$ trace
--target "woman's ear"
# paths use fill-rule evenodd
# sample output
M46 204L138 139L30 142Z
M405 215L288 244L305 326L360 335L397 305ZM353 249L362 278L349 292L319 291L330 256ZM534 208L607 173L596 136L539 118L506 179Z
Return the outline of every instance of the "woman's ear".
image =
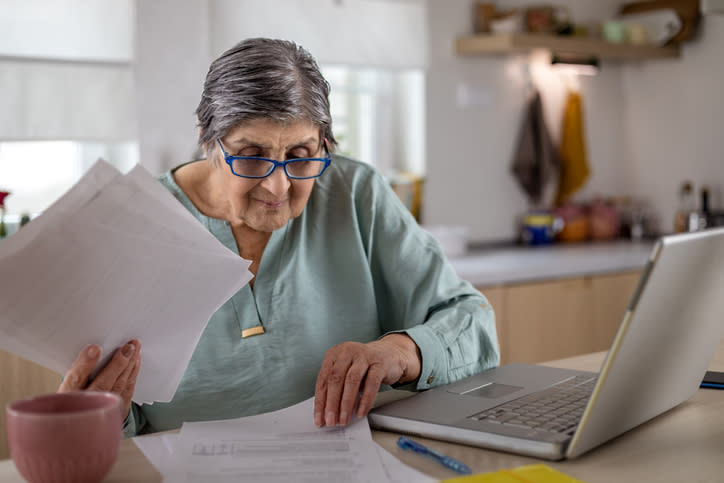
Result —
M328 138L325 137L323 140L327 153L333 153L335 146L330 143L328 139Z

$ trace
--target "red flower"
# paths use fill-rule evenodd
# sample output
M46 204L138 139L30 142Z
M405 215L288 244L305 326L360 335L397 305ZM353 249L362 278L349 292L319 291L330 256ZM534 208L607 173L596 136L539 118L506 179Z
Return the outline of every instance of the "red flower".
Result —
M3 208L4 208L4 200L10 193L11 192L0 191L0 207Z

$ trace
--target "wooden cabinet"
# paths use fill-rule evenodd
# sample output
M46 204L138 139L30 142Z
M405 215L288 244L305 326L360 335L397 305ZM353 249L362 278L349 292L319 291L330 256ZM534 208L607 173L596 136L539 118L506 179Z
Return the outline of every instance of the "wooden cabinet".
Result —
M528 283L482 287L477 287L488 299L495 311L502 363L517 362L534 363L568 357L607 349L612 342L638 281L640 271L601 275Z
M10 458L7 443L5 417L5 406L12 401L41 394L56 392L61 382L61 375L0 349L0 460Z
M594 277L590 278L591 283L590 298L593 336L596 344L593 350L599 351L608 349L618 330L621 321L627 309L640 277L641 271Z

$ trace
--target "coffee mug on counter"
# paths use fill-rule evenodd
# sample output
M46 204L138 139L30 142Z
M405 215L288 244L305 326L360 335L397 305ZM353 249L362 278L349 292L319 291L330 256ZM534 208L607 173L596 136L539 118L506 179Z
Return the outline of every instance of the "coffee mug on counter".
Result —
M6 424L11 457L21 475L30 483L91 483L100 482L110 470L117 458L122 432L121 397L109 392L80 391L76 392L49 394L12 402L6 408Z
M524 244L531 245L544 245L551 244L554 240L557 233L562 229L563 223L561 219L550 213L542 212L544 213L529 213L524 216L522 224L521 238Z

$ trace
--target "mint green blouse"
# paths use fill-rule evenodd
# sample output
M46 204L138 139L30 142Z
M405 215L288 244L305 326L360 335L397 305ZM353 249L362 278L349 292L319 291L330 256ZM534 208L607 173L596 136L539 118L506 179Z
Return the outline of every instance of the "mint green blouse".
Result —
M313 396L317 374L327 349L345 341L371 342L390 332L405 332L417 343L422 355L422 375L410 388L420 390L447 383L498 365L499 355L493 310L485 298L468 283L459 279L435 239L422 230L383 178L373 167L335 155L330 168L317 180L303 213L272 233L262 257L253 289L247 284L213 314L198 343L171 402L139 406L134 403L123 432L127 436L179 428L183 422L234 418L281 409ZM158 179L226 248L239 253L228 222L203 216L176 184L170 171ZM242 329L263 325L264 334L241 338Z

